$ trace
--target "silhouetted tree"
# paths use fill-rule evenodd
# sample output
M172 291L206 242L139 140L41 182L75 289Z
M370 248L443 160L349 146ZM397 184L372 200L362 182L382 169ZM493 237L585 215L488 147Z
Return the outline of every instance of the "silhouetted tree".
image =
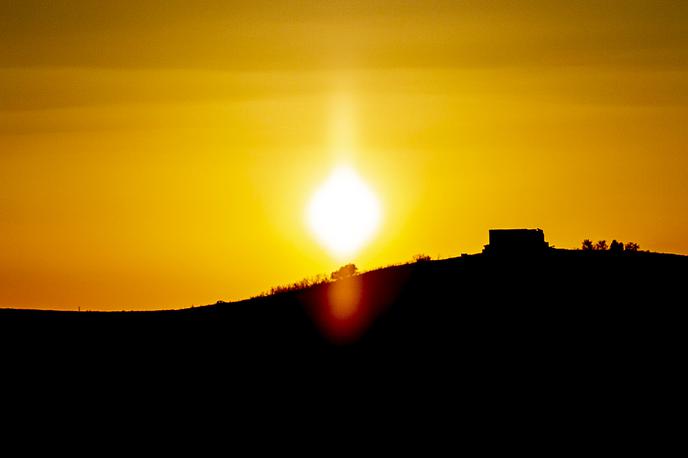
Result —
M331 273L331 278L334 280L350 277L356 274L358 270L355 264L348 264L341 267L336 271Z
M625 246L625 251L636 252L639 250L639 246L637 243L633 242L627 242Z
M413 256L412 260L417 263L420 262L427 262L431 260L431 258L429 255L421 254L417 254Z
M594 250L594 246L592 241L589 239L585 239L582 243L582 250L586 251L590 251Z
M604 251L608 249L608 246L606 240L599 240L595 245L595 250L600 251Z
M610 248L609 247L610 252L618 253L623 252L624 248L624 246L622 242L618 242L614 239L611 243Z

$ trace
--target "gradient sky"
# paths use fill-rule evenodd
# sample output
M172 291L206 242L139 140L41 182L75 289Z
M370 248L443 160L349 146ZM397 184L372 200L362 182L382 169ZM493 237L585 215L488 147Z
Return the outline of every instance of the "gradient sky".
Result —
M251 296L276 285L333 270L344 262L332 258L309 234L303 212L315 190L338 164L352 165L378 195L384 212L379 235L350 261L365 269L409 260L416 253L447 257L482 249L489 227L542 227L549 242L559 247L577 248L583 238L636 241L645 249L688 254L688 1L656 1L325 1L120 1L116 2L0 0L0 307L115 310L183 307Z

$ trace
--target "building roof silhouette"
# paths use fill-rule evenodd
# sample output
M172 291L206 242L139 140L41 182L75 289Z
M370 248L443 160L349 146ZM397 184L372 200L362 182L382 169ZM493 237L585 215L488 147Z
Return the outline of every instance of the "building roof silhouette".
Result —
M522 255L543 253L549 249L549 244L545 241L543 229L491 229L489 232L489 244L484 247L483 253L488 254L502 255L515 254Z

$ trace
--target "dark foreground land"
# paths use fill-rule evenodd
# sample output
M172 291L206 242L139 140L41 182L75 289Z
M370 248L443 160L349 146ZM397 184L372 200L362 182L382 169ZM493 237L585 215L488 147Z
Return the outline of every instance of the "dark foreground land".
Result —
M671 362L683 330L688 268L688 257L650 253L620 253L553 250L540 256L505 257L477 255L391 267L303 290L243 301L172 311L148 312L61 312L0 310L0 330L4 354L55 361L62 359L96 365L104 362L188 365L258 363L296 361L319 365L357 364L418 366L427 365L448 368L539 370L580 367L603 373L620 366L648 370Z
M671 419L683 390L687 257L646 253L622 253L552 250L540 256L502 257L479 255L391 267L303 290L250 300L175 311L101 313L0 310L0 341L3 383L15 384L3 390L7 400L37 400L43 409L57 400L61 403L55 412L69 412L76 400L93 406L88 418L99 418L117 410L131 421L132 413L146 406L173 418L186 405L206 409L193 418L205 418L212 409L231 417L238 403L249 403L248 412L262 412L256 404L274 406L277 399L292 402L285 422L292 423L307 401L335 414L349 409L361 422L368 408L422 423L431 418L455 429L456 418L495 442L495 423L502 423L513 439L535 436L537 444L550 435L571 444L584 437L606 437L608 442L634 444L652 429L664 435L680 425ZM443 410L442 414L409 415L411 406ZM646 445L656 452L658 441L648 439Z

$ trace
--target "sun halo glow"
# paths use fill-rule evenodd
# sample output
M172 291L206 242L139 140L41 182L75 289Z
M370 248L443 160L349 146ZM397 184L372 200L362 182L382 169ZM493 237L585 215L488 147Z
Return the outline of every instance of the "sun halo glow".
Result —
M355 171L349 167L340 166L334 170L327 180L319 187L312 197L307 210L307 219L310 230L318 241L322 245L335 257L340 258L353 255L359 250L373 237L379 226L381 217L380 203L376 195Z

